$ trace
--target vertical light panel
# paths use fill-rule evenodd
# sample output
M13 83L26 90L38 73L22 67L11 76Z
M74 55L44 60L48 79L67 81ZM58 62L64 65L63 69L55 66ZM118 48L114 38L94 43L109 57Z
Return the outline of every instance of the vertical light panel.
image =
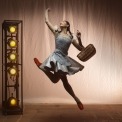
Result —
M7 115L10 114L22 114L23 112L23 75L23 71L22 66L23 62L22 55L23 55L22 51L23 43L22 45L23 39L23 34L22 36L23 30L23 25L22 21L18 20L5 20L2 25L2 106L3 114Z

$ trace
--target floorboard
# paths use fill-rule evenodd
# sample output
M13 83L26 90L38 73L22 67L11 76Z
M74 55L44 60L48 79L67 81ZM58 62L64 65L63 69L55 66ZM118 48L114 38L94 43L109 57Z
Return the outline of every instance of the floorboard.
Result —
M122 122L122 105L84 105L84 108L86 108L82 111L78 109L76 105L52 104L27 104L25 105L24 106L24 111L23 115L8 115L6 116L2 115L1 109L0 112L0 122Z

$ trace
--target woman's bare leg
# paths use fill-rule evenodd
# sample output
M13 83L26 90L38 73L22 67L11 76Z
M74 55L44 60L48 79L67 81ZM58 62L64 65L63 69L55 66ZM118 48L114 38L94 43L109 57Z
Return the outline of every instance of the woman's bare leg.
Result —
M43 70L41 69L48 77L53 83L57 83L60 79L59 75L57 74L59 73L54 73L54 74L49 71L45 69ZM39 67L41 64L37 58L34 58L34 61L38 68L39 68Z
M77 104L80 110L84 109L83 108L83 105L79 99L75 94L72 88L68 82L66 75L62 75L61 78L61 79L63 83L63 85L66 91L73 97Z

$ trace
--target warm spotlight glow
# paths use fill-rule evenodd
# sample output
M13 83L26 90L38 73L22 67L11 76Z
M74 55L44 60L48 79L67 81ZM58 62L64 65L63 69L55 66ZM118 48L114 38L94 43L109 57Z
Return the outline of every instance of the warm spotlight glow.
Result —
M8 107L17 107L17 102L18 102L16 98L12 96L14 95L13 94L12 92L11 97L10 96L7 102Z
M17 72L15 68L10 68L9 71L10 75L16 75Z
M9 40L9 45L11 48L15 48L17 45L17 41L12 39Z
M14 98L13 97L10 101L10 105L13 106L15 106L17 103L16 99Z
M16 54L15 53L11 53L9 56L9 58L11 61L15 61L16 59Z
M16 42L12 40L10 43L11 48L12 47L15 47L16 46Z
M10 26L9 29L10 33L15 33L16 31L16 26Z

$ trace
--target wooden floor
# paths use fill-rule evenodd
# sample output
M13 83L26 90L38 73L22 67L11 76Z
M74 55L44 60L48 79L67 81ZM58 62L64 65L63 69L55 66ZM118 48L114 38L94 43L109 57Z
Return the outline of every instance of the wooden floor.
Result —
M82 111L79 110L76 105L64 105L56 104L54 105L44 104L31 105L27 104L29 105L24 105L24 111L23 115L10 115L6 116L2 115L1 109L0 112L0 122L122 122L122 105L84 105L85 109Z

